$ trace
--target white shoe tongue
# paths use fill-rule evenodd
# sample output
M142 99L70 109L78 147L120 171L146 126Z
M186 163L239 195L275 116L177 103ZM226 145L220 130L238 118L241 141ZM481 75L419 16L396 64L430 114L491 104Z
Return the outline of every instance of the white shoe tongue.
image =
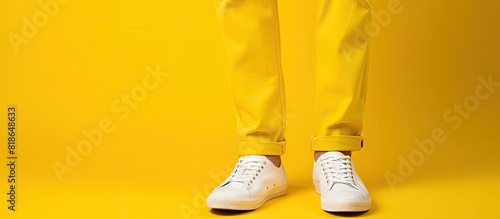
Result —
M334 151L330 151L332 152L328 152L322 155L323 156L334 157L338 157L345 156L342 152Z
M258 155L250 155L246 156L242 156L241 159L245 161L269 161L267 157L266 156Z

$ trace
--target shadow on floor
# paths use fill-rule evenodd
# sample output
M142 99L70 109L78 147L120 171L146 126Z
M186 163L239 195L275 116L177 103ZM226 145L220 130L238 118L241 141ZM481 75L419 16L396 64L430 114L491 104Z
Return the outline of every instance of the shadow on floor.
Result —
M253 210L247 210L243 211L239 210L230 210L216 209L212 209L211 208L210 213L220 216L235 216L244 214L250 212L255 211Z

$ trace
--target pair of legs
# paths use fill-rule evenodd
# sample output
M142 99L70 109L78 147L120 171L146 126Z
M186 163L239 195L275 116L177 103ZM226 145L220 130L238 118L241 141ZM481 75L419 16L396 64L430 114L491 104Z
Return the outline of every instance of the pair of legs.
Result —
M239 140L238 153L242 156L266 156L276 167L280 167L280 157L285 151L285 96L280 56L280 36L277 4L276 0L216 0L216 11L220 30L225 46L228 62L232 95L237 114L237 127ZM361 149L363 140L361 136L366 90L366 75L369 50L369 40L366 33L370 17L370 5L368 0L318 0L316 31L316 106L317 120L315 136L312 138L310 146L315 153L315 160L325 153L331 151L341 151L346 155Z

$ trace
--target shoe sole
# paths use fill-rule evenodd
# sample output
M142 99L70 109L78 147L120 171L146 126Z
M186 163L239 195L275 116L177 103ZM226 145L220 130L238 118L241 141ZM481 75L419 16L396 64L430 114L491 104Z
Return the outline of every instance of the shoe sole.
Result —
M254 210L259 208L266 202L272 199L285 195L287 192L287 185L283 185L285 186L278 187L274 189L260 201L257 199L249 199L245 200L241 199L223 199L211 200L207 200L207 206L212 209L233 210Z
M335 201L321 199L321 206L324 211L331 212L360 212L367 211L370 209L371 205L371 200L356 201L346 200L333 200Z

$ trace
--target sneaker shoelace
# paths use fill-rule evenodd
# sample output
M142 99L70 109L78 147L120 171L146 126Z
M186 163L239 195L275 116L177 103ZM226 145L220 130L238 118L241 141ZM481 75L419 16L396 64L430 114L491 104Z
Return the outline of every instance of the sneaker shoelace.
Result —
M327 187L329 189L331 189L335 183L341 183L350 185L354 185L354 178L352 170L352 165L351 160L349 156L342 156L340 157L327 157L320 160L322 167L326 177Z
M256 160L252 161L246 161L240 160L237 165L235 169L231 174L229 178L229 182L238 182L243 183L249 186L254 182L261 173L264 168L264 165L267 163L264 161L260 161Z

